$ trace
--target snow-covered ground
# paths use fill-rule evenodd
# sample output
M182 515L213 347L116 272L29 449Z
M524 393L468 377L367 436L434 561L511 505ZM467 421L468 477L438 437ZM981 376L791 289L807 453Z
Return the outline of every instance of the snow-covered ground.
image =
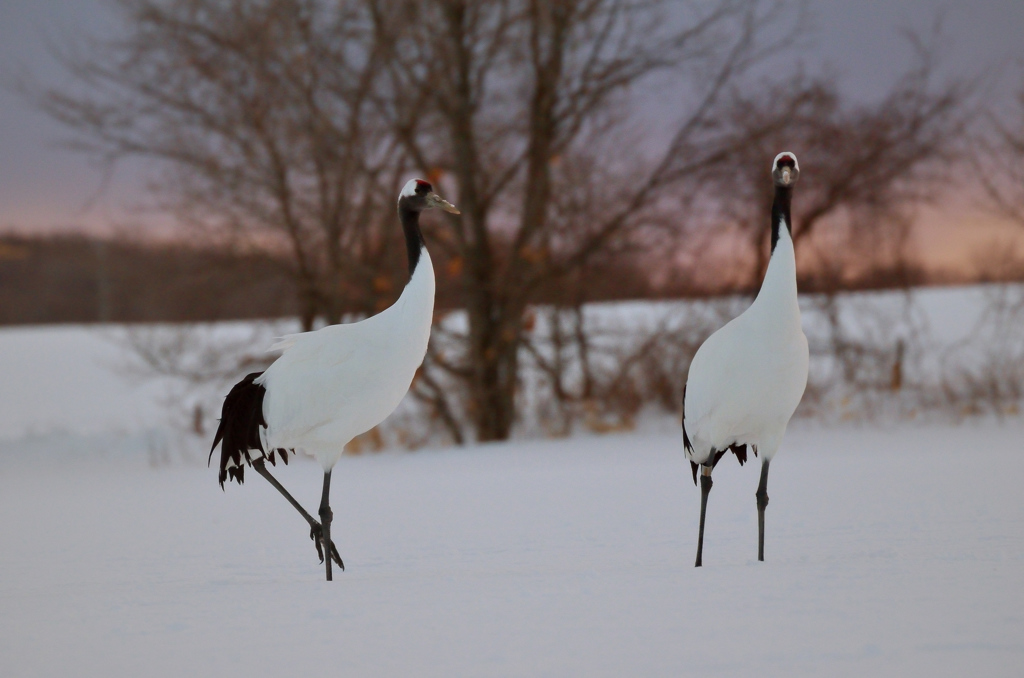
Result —
M1024 502L1021 498L1023 424L972 423L955 427L819 428L802 422L790 433L772 468L765 563L756 562L755 467L720 464L710 502L703 569L693 569L699 497L674 435L625 435L344 457L334 473L335 535L349 570L327 584L301 518L259 477L221 493L212 470L190 466L156 469L122 458L56 464L3 462L0 496L0 676L680 676L1019 676L1024 662ZM309 508L316 505L320 468L301 462L277 472Z
M214 470L205 467L208 441L169 428L165 403L169 385L128 375L119 329L68 327L0 330L0 608L0 677L15 676L642 676L1019 676L1024 666L1024 417L970 418L958 425L880 419L881 424L794 422L771 471L765 563L756 562L756 464L739 468L731 457L718 467L709 506L703 569L693 569L699 504L674 416L635 433L343 457L331 487L335 537L349 570L327 584L303 520L257 475L221 493ZM984 289L922 292L919 300L935 337L971 348ZM302 459L274 471L310 510L319 502L319 467ZM872 298L898 306L899 298L882 296L843 302L869 304L886 341L900 333Z

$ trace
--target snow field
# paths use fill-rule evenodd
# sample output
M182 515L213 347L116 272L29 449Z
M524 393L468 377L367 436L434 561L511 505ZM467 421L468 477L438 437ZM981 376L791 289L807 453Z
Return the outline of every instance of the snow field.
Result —
M5 463L0 488L0 676L196 676L329 675L364 676L911 676L1018 676L1024 661L1024 504L1020 497L1022 423L977 423L956 427L820 428L804 423L792 427L771 469L765 563L756 563L756 464L739 468L731 456L718 466L709 503L704 568L693 569L699 500L677 436L636 434L345 457L335 469L332 493L335 538L349 570L327 584L302 519L258 475L221 493L214 470L194 467L153 469L117 458L62 464ZM276 468L278 476L309 509L317 505L321 475L314 462Z

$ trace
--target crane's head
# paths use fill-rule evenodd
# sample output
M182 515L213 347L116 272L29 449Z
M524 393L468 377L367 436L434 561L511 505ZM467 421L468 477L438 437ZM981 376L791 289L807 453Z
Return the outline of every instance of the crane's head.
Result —
M455 215L460 213L456 207L442 198L434 192L430 183L420 179L413 179L408 182L401 191L399 202L399 206L417 212L433 208L440 208Z
M799 166L795 154L788 152L783 152L776 156L773 163L772 172L773 179L776 186L785 187L789 187L798 180L800 173Z

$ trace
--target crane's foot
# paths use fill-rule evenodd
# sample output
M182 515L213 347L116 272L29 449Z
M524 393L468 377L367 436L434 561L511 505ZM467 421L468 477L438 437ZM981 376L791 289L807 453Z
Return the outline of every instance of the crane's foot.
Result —
M324 562L323 532L321 524L317 522L311 526L310 538L314 541L319 558L320 563ZM343 572L345 569L344 564L336 547L332 539L330 546L330 553L332 561L336 563Z

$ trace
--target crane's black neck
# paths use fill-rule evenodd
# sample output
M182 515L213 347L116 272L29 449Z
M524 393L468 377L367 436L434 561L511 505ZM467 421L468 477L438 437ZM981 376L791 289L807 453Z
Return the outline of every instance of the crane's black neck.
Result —
M406 241L410 280L419 262L422 250L425 244L419 225L419 211L400 204L398 210Z
M790 237L792 237L791 202L793 186L776 186L774 199L772 207L772 223L771 252L774 253L780 234L780 222L785 222L785 227L790 230Z

